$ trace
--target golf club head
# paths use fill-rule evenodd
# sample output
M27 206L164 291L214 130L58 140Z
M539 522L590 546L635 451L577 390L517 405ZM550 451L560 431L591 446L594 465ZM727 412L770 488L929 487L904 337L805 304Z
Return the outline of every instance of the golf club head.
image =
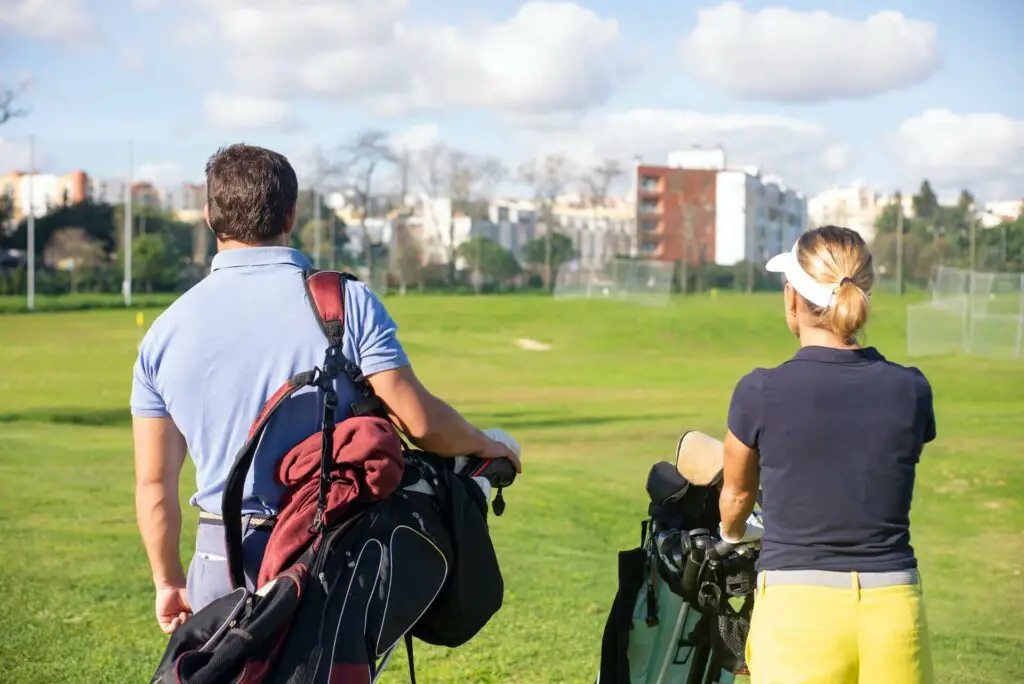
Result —
M699 431L687 431L681 438L677 446L675 463L677 471L694 486L717 487L721 484L724 458L724 442Z

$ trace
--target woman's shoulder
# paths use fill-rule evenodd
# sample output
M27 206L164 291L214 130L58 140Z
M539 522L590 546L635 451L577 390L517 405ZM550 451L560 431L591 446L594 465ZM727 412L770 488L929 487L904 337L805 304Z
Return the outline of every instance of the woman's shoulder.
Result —
M902 364L884 357L880 357L892 374L897 374L913 384L920 391L931 392L931 386L926 374L919 367L906 364Z

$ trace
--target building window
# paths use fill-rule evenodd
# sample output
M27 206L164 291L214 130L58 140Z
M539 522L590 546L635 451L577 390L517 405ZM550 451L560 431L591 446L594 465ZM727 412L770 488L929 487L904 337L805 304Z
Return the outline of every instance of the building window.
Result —
M640 202L640 209L641 213L658 213L659 200L652 198L643 198Z
M641 190L647 192L658 192L659 179L655 176L641 176L639 185Z
M639 248L639 252L643 255L648 256L653 255L657 251L658 245L652 242L647 242L641 244Z
M645 219L641 221L641 230L646 233L652 233L657 231L659 223L657 220L651 219Z

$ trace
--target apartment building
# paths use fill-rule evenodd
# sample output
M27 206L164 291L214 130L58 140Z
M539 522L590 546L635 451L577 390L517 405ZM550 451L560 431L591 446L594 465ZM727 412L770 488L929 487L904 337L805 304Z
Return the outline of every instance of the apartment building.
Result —
M779 251L789 248L808 226L807 201L803 194L787 186L778 176L764 175L758 167L732 168L727 165L724 150L696 148L669 154L669 164L663 166L638 163L636 167L637 229L638 252L640 256L663 261L679 261L685 257L690 264L709 263L730 266L745 260L763 261Z
M84 171L76 170L63 175L49 174L31 174L18 171L13 171L0 178L0 193L10 202L12 209L12 219L17 222L31 214L37 218L41 217L56 207L76 203L84 200L88 195L89 178Z

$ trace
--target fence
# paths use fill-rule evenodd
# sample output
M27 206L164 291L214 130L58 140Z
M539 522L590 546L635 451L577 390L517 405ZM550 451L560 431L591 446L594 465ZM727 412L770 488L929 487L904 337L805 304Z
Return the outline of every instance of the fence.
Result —
M646 305L663 306L669 303L674 267L671 263L625 259L619 258L597 267L583 267L573 262L559 267L553 292L556 299L602 299L626 301Z
M1024 339L1024 273L989 273L940 266L933 277L930 301L907 306L907 354L913 357L959 353L993 358L1022 359L1022 343Z

